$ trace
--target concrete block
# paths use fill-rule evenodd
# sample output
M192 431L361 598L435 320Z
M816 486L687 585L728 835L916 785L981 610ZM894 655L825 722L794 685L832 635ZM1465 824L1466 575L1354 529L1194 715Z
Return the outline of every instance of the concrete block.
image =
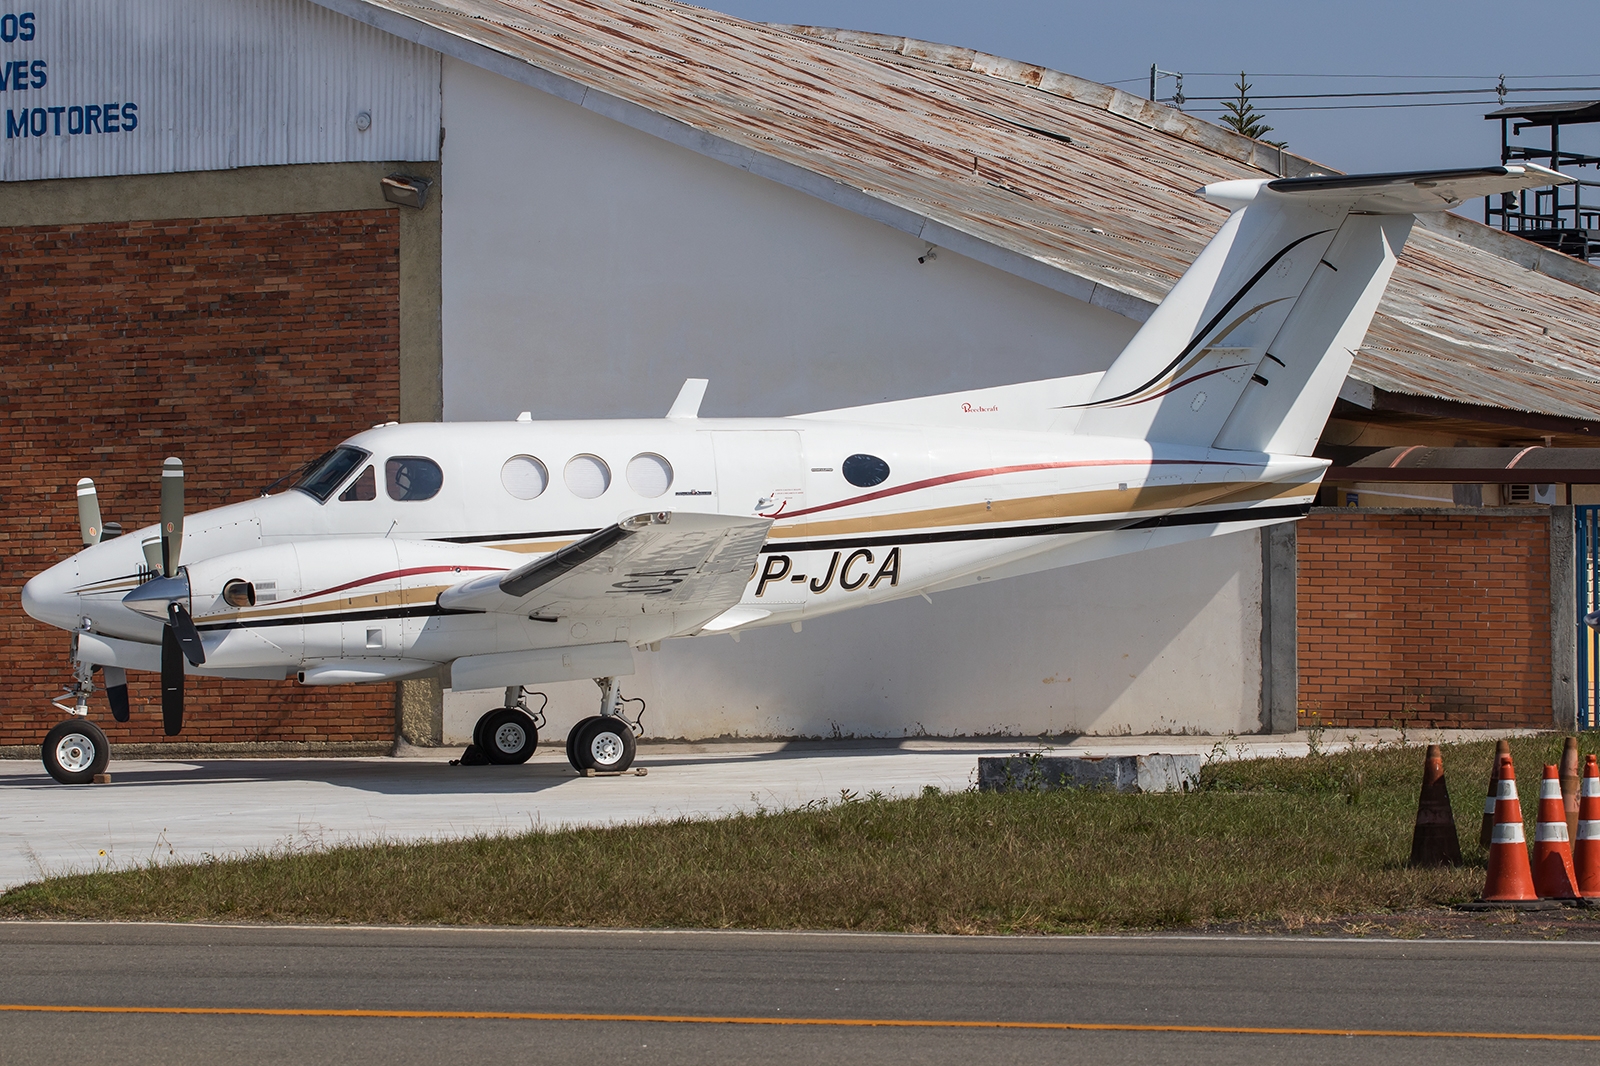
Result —
M1102 757L1059 757L1042 754L1024 754L1002 757L983 757L979 759L978 780L980 791L1048 791L1066 788L1082 788L1139 793L1192 791L1197 788L1203 758L1198 755L1155 754Z

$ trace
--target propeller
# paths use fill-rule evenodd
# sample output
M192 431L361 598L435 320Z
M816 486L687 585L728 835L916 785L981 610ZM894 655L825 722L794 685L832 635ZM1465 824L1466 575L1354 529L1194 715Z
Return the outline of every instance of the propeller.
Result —
M86 477L80 479L77 484L77 496L80 527L83 545L90 546L100 542L104 531L98 499L97 492L92 479Z
M120 527L113 523L109 530L103 522L96 489L92 479L86 477L80 479L76 486L81 537L84 545L91 546L120 533ZM130 717L130 703L125 670L118 667L103 667L104 683L113 718L119 722L127 722Z
M190 587L187 574L181 569L180 556L183 532L184 476L182 460L170 456L163 464L160 497L160 559L162 576L146 582L124 597L123 602L131 608L163 619L161 666L162 708L164 732L170 736L179 734L183 725L185 661L197 667L206 661L201 637L189 611Z

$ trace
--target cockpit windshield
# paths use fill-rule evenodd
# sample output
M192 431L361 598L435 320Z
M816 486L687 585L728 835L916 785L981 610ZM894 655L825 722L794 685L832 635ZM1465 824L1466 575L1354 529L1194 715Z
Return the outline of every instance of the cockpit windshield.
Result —
M371 454L356 447L340 446L308 466L305 473L291 487L304 492L321 502L325 502L353 470Z

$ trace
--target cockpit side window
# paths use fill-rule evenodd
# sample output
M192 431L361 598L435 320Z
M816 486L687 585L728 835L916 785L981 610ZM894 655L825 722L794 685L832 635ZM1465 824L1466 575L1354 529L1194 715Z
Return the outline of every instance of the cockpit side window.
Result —
M306 493L321 502L325 502L345 479L361 462L369 457L370 453L356 447L340 446L311 467L292 487Z
M357 478L337 497L341 501L370 501L376 499L376 480L374 467L369 464Z
M418 456L396 456L386 461L386 488L390 499L398 501L418 501L430 499L437 494L442 486L443 476L441 468L433 460Z

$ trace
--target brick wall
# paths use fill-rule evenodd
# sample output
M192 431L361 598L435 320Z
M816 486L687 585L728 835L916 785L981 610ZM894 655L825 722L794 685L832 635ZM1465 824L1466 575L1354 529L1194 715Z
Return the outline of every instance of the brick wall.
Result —
M1317 716L1329 726L1391 726L1403 720L1413 727L1550 727L1552 719L1549 513L1535 508L1525 515L1424 513L1312 513L1298 527L1299 700L1302 726Z
M79 548L74 485L79 476L95 478L104 517L131 530L157 519L159 465L167 454L184 458L189 511L240 501L352 432L399 416L399 224L393 209L338 213L0 229L0 633L0 745L36 744L61 716L48 702L69 679L67 635L28 619L18 603L21 583ZM373 741L393 736L393 685L305 689L292 682L227 682L191 679L184 741ZM98 693L91 713L113 743L163 741L156 675L131 674L132 722L116 724Z

